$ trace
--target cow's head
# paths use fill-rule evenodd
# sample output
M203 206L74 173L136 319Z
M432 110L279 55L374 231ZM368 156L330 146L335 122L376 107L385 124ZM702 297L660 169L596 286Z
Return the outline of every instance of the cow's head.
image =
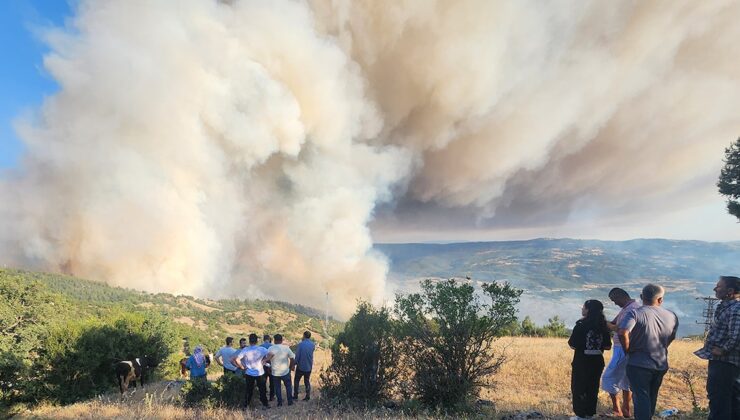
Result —
M146 355L144 355L141 359L140 357L140 362L143 367L155 368L159 365L159 361L154 357Z

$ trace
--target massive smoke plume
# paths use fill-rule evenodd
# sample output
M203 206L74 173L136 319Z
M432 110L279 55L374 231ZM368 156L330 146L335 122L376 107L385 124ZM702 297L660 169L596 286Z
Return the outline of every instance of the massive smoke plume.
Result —
M431 229L561 223L577 212L611 217L705 199L712 191L723 147L737 136L740 126L740 43L740 3L729 1L611 2L373 1L114 1L81 1L66 27L49 31L45 67L61 87L34 116L17 123L27 150L19 166L0 180L0 251L6 263L73 274L133 288L210 296L268 297L320 306L328 290L335 313L345 315L358 297L377 299L384 295L386 262L373 252L369 224L378 208L377 229Z

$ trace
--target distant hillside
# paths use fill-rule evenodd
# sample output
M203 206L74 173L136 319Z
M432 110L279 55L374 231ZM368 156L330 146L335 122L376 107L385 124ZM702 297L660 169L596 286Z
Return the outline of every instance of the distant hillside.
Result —
M20 283L38 281L47 292L57 295L72 305L77 317L102 316L114 310L161 314L174 321L188 327L193 333L193 337L207 337L209 347L213 352L226 336L244 337L253 331L259 335L281 333L292 343L298 342L303 331L308 330L313 332L312 336L319 344L326 341L323 324L323 314L318 310L300 305L282 302L258 300L205 300L182 295L178 296L164 293L153 294L117 287L112 287L101 283L58 274L40 273L9 269L0 269L0 277L9 277ZM330 320L330 334L342 327L339 323Z
M639 297L639 290L645 283L656 282L667 287L666 305L682 316L681 330L683 334L701 333L701 327L694 322L701 319L702 302L696 297L712 295L712 288L719 274L740 274L740 242L719 243L654 239L641 239L626 241L609 241L562 239L536 239L524 241L459 243L445 244L376 244L375 248L387 256L390 262L390 279L402 288L413 287L414 280L425 278L443 278L469 276L473 279L486 282L504 280L527 290L520 306L521 315L531 315L539 323L556 314L572 323L580 316L577 309L585 298L599 298L608 308L608 315L615 312L606 295L611 287L622 286L635 297Z

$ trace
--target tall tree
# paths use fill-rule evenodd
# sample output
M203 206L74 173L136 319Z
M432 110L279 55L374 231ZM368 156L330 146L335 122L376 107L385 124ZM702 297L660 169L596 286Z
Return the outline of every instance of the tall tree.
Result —
M740 137L735 142L725 149L725 164L721 171L718 183L717 185L721 194L727 197L727 206L728 212L736 217L740 220Z

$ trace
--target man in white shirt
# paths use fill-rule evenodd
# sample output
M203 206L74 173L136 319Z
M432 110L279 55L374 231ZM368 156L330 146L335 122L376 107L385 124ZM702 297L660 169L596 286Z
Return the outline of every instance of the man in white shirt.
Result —
M243 349L233 359L233 363L245 372L246 388L246 395L245 408L248 406L253 394L255 382L259 391L260 400L263 410L270 408L268 402L266 392L266 384L263 365L265 356L267 355L268 350L261 346L257 346L258 338L255 333L249 335L249 342L250 346Z
M230 373L232 374L237 373L237 368L232 362L231 364L231 359L237 354L238 350L232 347L233 341L233 337L226 337L226 345L222 347L218 350L214 356L217 363L222 366L224 370L224 374Z
M275 344L270 347L266 359L271 363L272 375L272 380L276 382L275 389L278 403L277 406L282 406L282 400L281 383L285 384L288 402L288 406L293 405L293 400L291 379L290 375L291 367L295 365L295 355L291 349L286 345L282 344L283 338L281 334L275 334L274 339Z

